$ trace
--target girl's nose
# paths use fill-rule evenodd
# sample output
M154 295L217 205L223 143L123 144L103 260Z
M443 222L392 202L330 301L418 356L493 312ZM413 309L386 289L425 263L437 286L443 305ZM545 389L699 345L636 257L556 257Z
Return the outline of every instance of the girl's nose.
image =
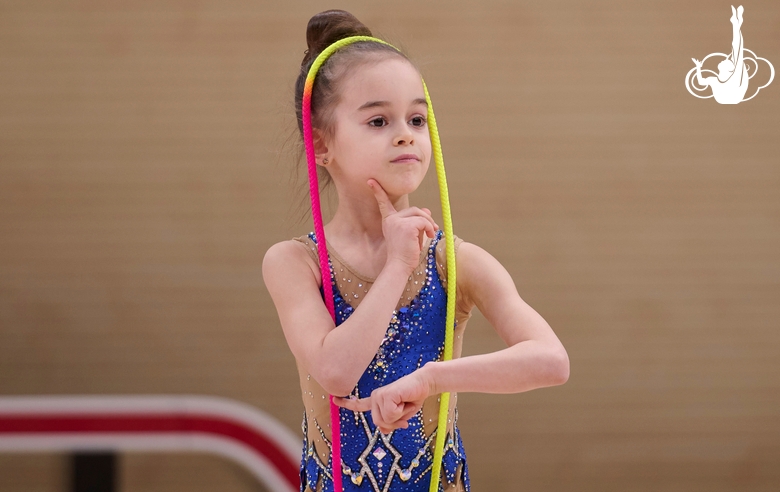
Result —
M404 145L408 145L413 143L413 137L411 132L404 132L397 135L394 139L394 146Z

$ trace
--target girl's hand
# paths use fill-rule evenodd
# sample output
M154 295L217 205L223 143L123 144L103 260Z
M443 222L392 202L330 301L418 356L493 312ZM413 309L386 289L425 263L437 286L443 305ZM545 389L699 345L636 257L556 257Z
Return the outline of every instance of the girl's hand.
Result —
M396 429L408 427L408 420L419 411L431 391L431 385L420 369L413 373L403 377L392 383L374 390L370 397L359 399L334 397L333 400L336 405L355 411L365 412L370 410L372 420L384 435Z
M420 253L424 243L424 234L433 238L438 227L431 216L431 212L427 208L409 207L397 212L384 190L376 180L370 179L367 183L372 190L377 201L382 218L382 230L386 242L387 262L394 260L400 260L411 271L418 266Z

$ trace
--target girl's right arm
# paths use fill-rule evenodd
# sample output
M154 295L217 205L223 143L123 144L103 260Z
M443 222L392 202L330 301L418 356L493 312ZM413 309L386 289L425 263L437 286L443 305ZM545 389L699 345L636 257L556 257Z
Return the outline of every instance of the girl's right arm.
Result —
M303 244L293 240L276 243L267 251L262 264L264 281L275 305L288 345L296 358L325 390L334 395L349 395L381 345L395 308L402 295L408 279L419 260L423 234L433 237L437 227L428 210L410 207L397 212L379 184L369 182L378 202L387 254L385 265L362 301L349 318L336 328L319 291L320 281L319 266L312 260Z
M275 244L267 252L263 261L263 278L275 305L288 344L294 356L327 392L334 395L348 395L372 359L381 343L398 300L401 296L411 270L399 261L388 261L359 306L345 322L336 327L319 291L319 268L308 255L304 244L291 240Z

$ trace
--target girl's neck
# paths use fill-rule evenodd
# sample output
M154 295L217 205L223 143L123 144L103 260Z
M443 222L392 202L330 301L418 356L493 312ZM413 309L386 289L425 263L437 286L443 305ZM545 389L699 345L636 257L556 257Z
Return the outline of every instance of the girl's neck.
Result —
M341 249L351 248L355 246L368 248L373 250L384 249L384 236L382 230L382 218L377 201L373 195L359 197L345 197L339 194L339 202L333 218L324 226L327 239L335 239L334 245L336 250L341 253ZM389 197L395 209L399 211L409 207L408 195L403 195L399 197Z

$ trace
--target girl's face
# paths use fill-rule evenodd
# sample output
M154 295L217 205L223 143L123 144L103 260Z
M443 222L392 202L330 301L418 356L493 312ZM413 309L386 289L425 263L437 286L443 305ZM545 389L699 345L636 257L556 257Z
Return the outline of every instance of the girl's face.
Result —
M361 64L344 78L340 90L340 101L334 109L332 120L333 127L332 138L327 141L327 155L332 162L328 167L340 194L358 195L365 194L373 199L373 193L366 183L369 178L376 179L392 200L417 190L427 171L431 155L431 144L427 120L427 108L421 76L409 62L397 57L391 57L374 63Z

